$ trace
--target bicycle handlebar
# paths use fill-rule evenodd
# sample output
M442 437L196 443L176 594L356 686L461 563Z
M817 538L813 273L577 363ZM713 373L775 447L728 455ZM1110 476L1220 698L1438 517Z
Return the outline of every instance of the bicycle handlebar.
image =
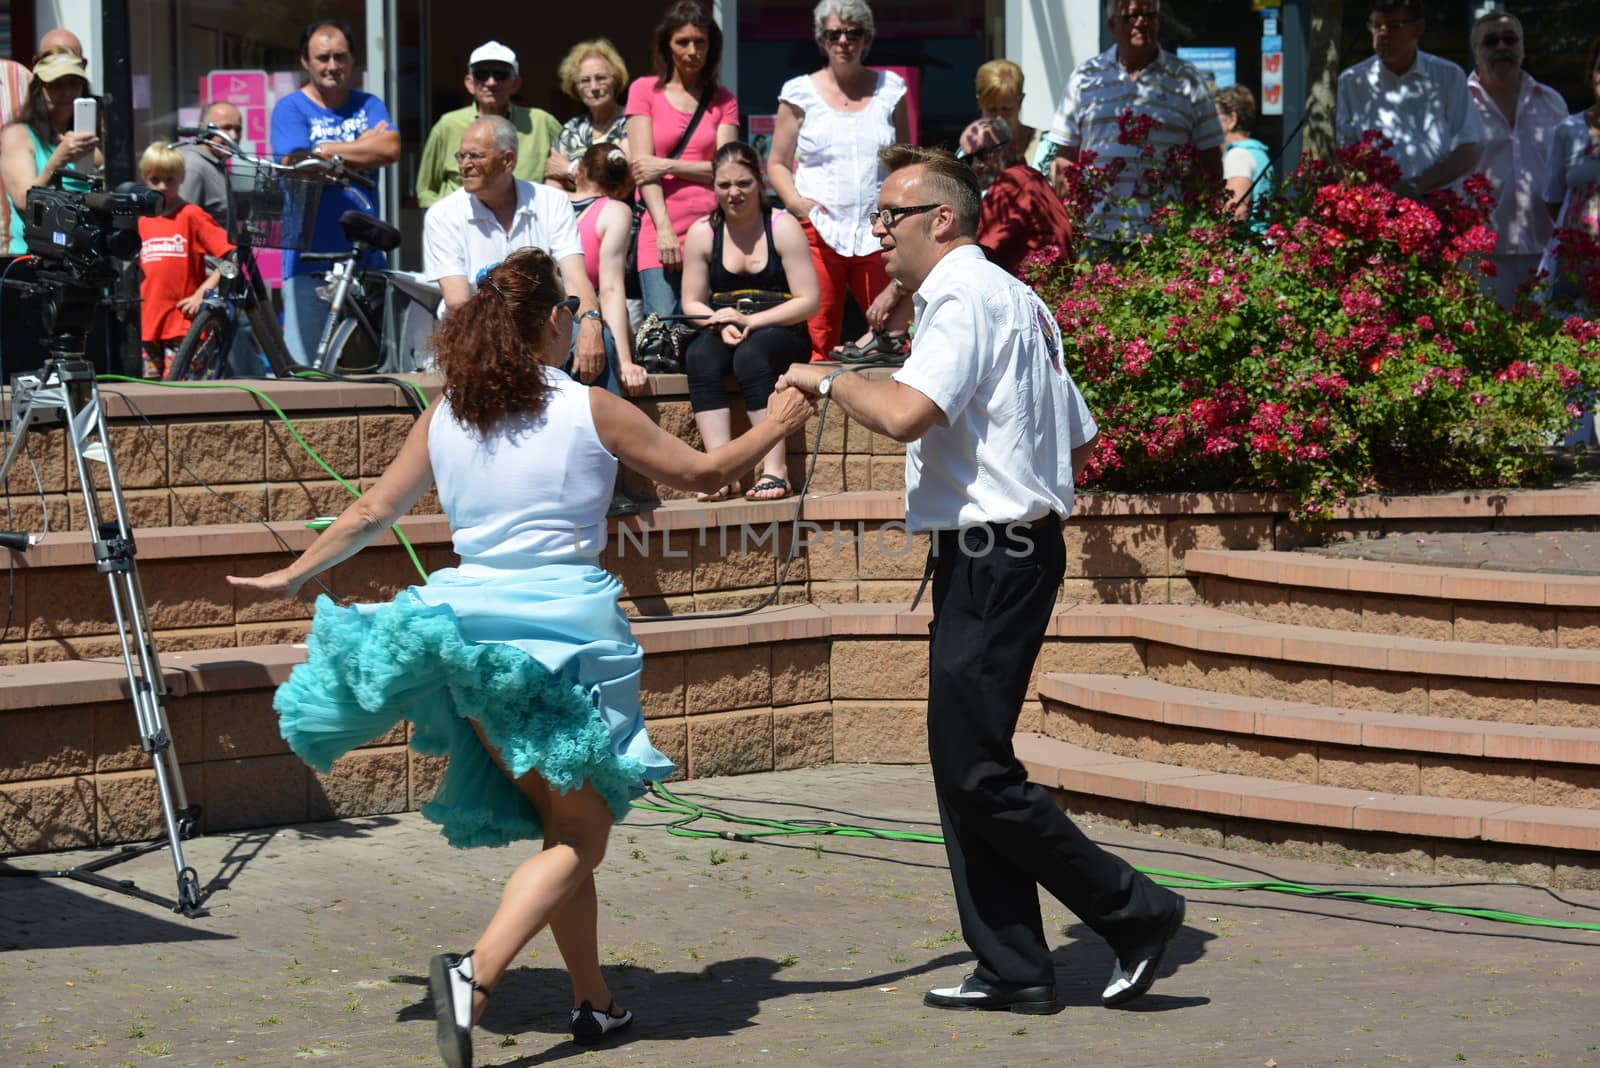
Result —
M367 175L350 169L339 156L335 156L330 160L315 156L308 156L291 164L282 163L267 157L259 157L246 152L236 139L211 123L200 126L177 126L174 132L178 139L212 144L223 149L230 155L276 171L318 176L343 186L354 186L369 193L375 193L378 188L376 180Z

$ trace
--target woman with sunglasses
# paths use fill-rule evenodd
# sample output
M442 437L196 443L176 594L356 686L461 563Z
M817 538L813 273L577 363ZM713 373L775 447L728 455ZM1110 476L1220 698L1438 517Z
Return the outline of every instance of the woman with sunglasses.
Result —
M413 748L450 758L444 777L424 812L456 847L495 846L542 836L545 845L511 872L492 918L469 952L434 956L429 976L441 1056L450 1068L472 1064L472 1027L512 960L548 924L573 984L570 1030L578 1042L597 1041L629 1025L633 1015L616 1003L599 966L595 874L612 828L644 786L674 770L647 737L638 694L642 654L617 603L622 584L596 564L606 536L605 516L619 459L649 477L689 490L714 490L805 423L813 407L794 389L772 402L768 420L721 448L701 453L661 429L628 401L581 385L558 369L568 354L576 298L564 298L555 263L543 249L525 249L490 269L473 298L443 321L435 339L443 394L425 412L384 474L287 568L231 584L275 597L294 596L307 581L370 544L435 485L461 562L384 603L343 607L319 597L306 662L295 669L276 697L281 732L297 754L324 772L342 754L411 719Z
M821 0L813 11L816 40L827 62L818 71L791 79L782 86L767 173L773 190L805 229L820 287L819 309L809 322L812 361L832 359L839 336L847 291L865 311L872 334L866 351L908 349L904 334L911 308L885 274L880 246L865 218L875 205L884 174L877 155L880 147L909 141L904 80L892 72L869 70L863 64L874 37L873 13L864 0Z

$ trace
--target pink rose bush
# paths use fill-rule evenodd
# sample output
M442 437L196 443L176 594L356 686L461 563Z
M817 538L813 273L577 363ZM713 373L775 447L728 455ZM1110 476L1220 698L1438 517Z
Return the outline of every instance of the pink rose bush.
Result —
M1482 291L1496 237L1485 225L1488 190L1481 178L1467 183L1467 197L1437 192L1417 201L1392 192L1398 175L1376 133L1327 162L1308 161L1270 198L1265 233L1257 234L1227 218L1218 199L1200 186L1191 155L1152 162L1138 186L1167 191L1147 233L1110 262L1085 262L1057 249L1030 261L1031 279L1061 325L1068 365L1100 423L1103 437L1079 478L1084 488L1123 491L1279 491L1292 495L1301 518L1327 517L1353 494L1532 485L1550 477L1548 446L1570 426L1573 407L1600 384L1600 323L1577 317L1555 318L1529 300L1508 314ZM1069 173L1068 209L1081 220L1114 182L1090 160Z

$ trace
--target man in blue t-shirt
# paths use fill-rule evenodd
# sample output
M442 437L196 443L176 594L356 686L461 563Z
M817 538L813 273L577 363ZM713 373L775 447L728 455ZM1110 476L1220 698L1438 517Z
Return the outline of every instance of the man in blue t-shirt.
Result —
M349 30L340 22L323 18L308 25L301 38L301 63L309 78L300 90L276 102L271 124L271 152L281 159L337 156L351 169L369 170L395 163L401 150L398 131L392 127L385 104L377 97L349 86L353 63ZM327 304L316 296L316 280L310 275L319 265L301 264L299 254L290 250L284 258L285 341L296 362L310 363L327 315ZM378 216L380 202L376 192L369 197L331 185L323 191L310 249L321 253L349 249L338 222L340 214L353 209ZM368 266L383 266L383 255L372 253Z

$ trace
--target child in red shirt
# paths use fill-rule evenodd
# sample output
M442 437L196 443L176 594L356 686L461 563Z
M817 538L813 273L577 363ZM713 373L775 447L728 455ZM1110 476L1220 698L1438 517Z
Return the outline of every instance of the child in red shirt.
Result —
M221 257L233 250L225 232L203 209L180 198L178 192L186 168L182 155L165 142L155 142L146 149L140 160L141 180L150 188L164 194L166 211L160 216L139 218L138 227L141 240L141 335L144 351L144 378L164 379L171 359L199 309L205 292L218 284L221 269L206 273L206 256Z

